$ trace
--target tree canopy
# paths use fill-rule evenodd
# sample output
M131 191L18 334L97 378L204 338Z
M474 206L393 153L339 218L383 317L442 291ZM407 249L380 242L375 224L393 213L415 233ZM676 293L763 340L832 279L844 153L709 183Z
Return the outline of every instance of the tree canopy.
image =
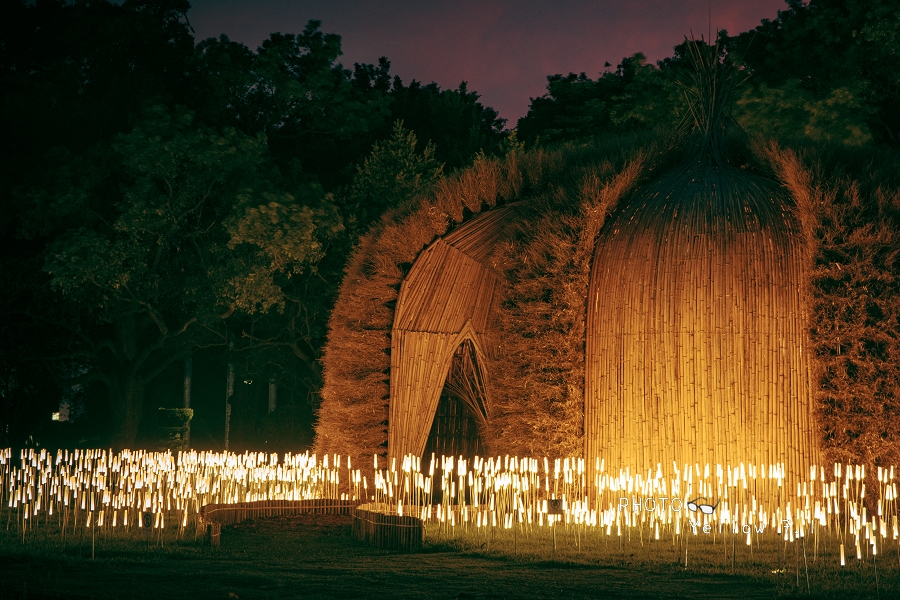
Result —
M191 112L157 105L149 108L130 133L117 135L112 144L85 157L61 156L58 181L50 181L45 189L32 188L29 206L23 216L23 234L48 236L43 268L49 277L49 293L58 293L67 310L53 315L25 315L49 321L72 334L56 349L58 355L81 364L79 380L101 380L118 401L112 403L119 444L133 443L139 425L141 389L171 362L188 355L222 325L222 321L235 312L250 314L284 308L285 298L278 279L301 275L321 259L325 243L342 229L335 207L315 187L286 191L270 162L263 135L252 138L228 126L220 130L198 127Z
M0 120L5 138L18 150L0 169L0 189L4 204L3 234L19 243L6 246L0 261L12 280L3 295L3 420L7 426L36 373L60 385L99 381L108 398L113 443L133 444L139 432L146 388L166 367L193 353L215 350L249 372L316 391L319 354L330 304L353 240L377 216L433 182L441 171L435 158L437 142L455 167L464 165L477 150L495 148L503 137L502 120L463 85L451 91L392 78L388 59L347 69L339 61L342 39L311 20L300 34L273 33L255 52L223 36L194 43L186 14L190 5L179 0L73 3L56 0L31 4L23 0L4 4L0 61L3 98ZM405 117L423 132L418 136L394 123Z
M763 20L757 28L734 36L720 30L715 41L723 55L740 66L744 79L737 93L733 117L747 133L857 146L873 143L900 144L900 79L896 66L900 53L900 7L888 0L865 2L858 0L788 0L786 10L779 11L777 19ZM674 48L673 55L651 66L640 53L623 59L615 71L605 71L595 80L585 74L549 75L546 95L532 99L528 114L517 122L520 138L528 143L569 141L675 125L680 121L682 103L678 86L689 63L687 50L692 41L686 40Z
M519 120L517 130L519 137L526 143L581 140L598 136L648 130L678 124L682 102L678 100L679 92L671 63L661 63L659 67L648 63L645 56L639 53L623 59L615 71L607 71L594 81L584 73L548 76L548 92L544 97L533 98L528 114Z

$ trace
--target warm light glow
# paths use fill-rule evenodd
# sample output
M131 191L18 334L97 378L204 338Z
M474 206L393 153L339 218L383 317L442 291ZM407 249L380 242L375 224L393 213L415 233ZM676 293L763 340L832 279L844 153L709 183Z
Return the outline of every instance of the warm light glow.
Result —
M141 523L141 512L153 513L153 529L165 529L167 522L179 532L201 527L200 508L208 504L284 500L342 499L369 504L368 509L390 514L415 516L441 531L475 532L489 528L529 532L543 528L576 528L585 535L624 539L632 535L671 541L706 535L740 535L749 547L767 538L796 542L811 536L836 536L840 544L840 565L845 566L844 543L855 547L857 559L900 543L896 481L893 468L879 469L876 510L870 515L865 504L865 469L860 465L835 465L833 469L811 467L794 487L784 486L790 475L783 465L672 465L668 472L660 466L643 474L627 468L615 473L604 472L605 463L577 458L477 457L472 461L441 456L422 473L422 459L412 456L390 461L391 469L374 469L374 490L369 490L366 478L339 455L288 454L188 452L170 453L125 450L117 454L95 449L57 452L23 450L15 460L9 448L0 450L0 507L16 520L25 540L27 531L46 523L51 515L65 528L77 526L123 532Z

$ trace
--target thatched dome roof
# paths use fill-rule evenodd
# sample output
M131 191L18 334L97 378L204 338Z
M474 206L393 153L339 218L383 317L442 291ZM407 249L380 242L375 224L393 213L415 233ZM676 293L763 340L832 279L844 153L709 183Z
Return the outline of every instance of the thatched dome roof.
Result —
M628 466L641 472L663 466L690 464L787 463L795 474L815 461L806 324L804 254L800 229L786 193L774 182L734 169L698 163L666 174L643 188L608 221L597 242L589 290L586 361L586 454L604 457L609 467Z

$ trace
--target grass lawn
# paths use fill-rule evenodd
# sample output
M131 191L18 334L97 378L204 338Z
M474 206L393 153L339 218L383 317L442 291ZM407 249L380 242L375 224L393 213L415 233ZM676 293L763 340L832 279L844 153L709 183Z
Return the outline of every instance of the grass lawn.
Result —
M24 543L13 527L0 529L0 598L150 599L377 598L396 600L407 598L766 598L787 597L900 598L900 571L895 549L886 549L875 565L879 580L876 588L872 561L857 564L855 558L841 571L832 550L807 546L807 567L792 545L779 556L777 549L759 550L752 557L738 546L735 574L731 574L730 544L689 541L689 568L684 568L682 552L670 542L630 542L624 551L601 538L582 537L579 546L573 533L559 532L554 553L550 536L513 539L510 535L449 538L430 530L423 553L407 554L372 549L350 537L350 517L315 515L262 519L223 529L221 549L213 550L189 535L180 541L171 531L163 540L146 541L136 532L126 537L96 537L92 561L90 529L81 528L65 540L50 525L28 532ZM807 595L807 568L812 593ZM771 573L780 563L785 572Z

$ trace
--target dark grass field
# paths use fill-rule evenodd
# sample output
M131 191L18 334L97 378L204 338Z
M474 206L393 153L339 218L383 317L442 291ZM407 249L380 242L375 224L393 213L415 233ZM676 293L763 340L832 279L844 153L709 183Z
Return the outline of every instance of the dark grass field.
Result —
M588 547L577 553L569 540L560 539L557 560L548 560L546 553L513 555L511 541L497 538L491 550L476 541L447 540L430 533L424 552L412 554L375 550L350 537L350 517L329 516L293 516L253 521L223 529L221 549L215 551L194 538L157 540L96 538L92 561L90 529L62 542L58 534L32 533L24 545L14 531L2 531L0 550L0 598L61 599L207 599L356 598L396 600L407 598L710 598L778 598L782 597L899 598L897 562L884 555L877 588L871 571L858 566L841 571L810 568L811 594L807 593L805 570L798 588L794 566L785 568L785 573L772 574L764 562L743 564L733 576L723 564L716 565L697 548L696 566L685 569L665 546L635 545L634 552L599 556Z

